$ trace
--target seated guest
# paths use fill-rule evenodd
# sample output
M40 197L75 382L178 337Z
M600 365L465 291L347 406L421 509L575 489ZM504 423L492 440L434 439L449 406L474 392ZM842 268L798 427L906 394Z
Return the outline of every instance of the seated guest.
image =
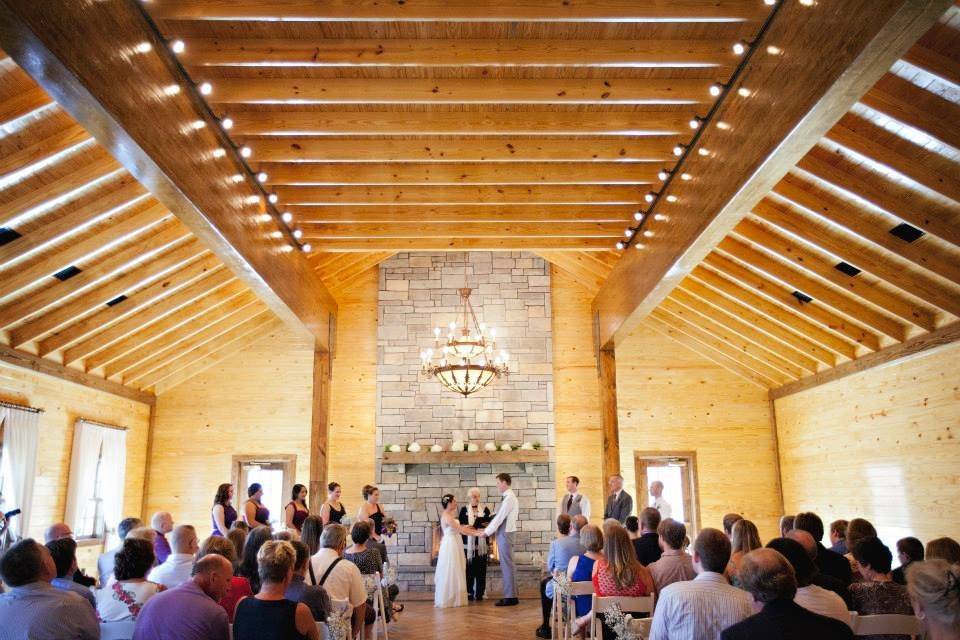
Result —
M368 548L368 544L371 540L373 528L372 523L368 521L357 521L351 529L350 536L353 544L344 551L343 558L356 565L362 575L373 575L383 571L383 561L378 548ZM388 621L392 620L392 598L396 593L390 594L385 588L383 594L384 603L387 608L385 614ZM368 600L368 607L366 613L368 626L375 621L373 608L372 594Z
M892 555L888 548L876 537L859 538L852 548L858 571L863 578L862 582L856 582L850 585L852 608L861 615L890 614L912 615L913 612L905 586L892 582L891 572ZM875 640L886 639L895 640L900 636L870 636Z
M138 518L129 517L131 518L125 518L118 523L116 532L119 538L119 544L114 548L106 551L99 556L97 565L98 569L98 577L101 587L106 586L107 582L112 578L114 566L114 556L121 547L123 542L131 531L142 526L142 521Z
M639 517L631 515L627 517L623 525L626 530L631 541L638 539L640 535Z
M782 554L790 563L794 570L797 583L797 591L794 599L795 603L812 612L836 619L841 622L849 625L850 617L846 604L837 594L815 585L811 581L816 569L815 564L808 554L807 550L796 540L787 538L776 538L768 543L767 547L775 550Z
M657 531L661 521L661 514L656 508L648 507L641 510L639 517L640 536L633 541L633 545L640 563L647 567L661 558L662 552Z
M810 512L797 513L794 525L796 529L805 531L812 535L817 545L817 567L821 573L838 579L845 587L851 583L851 567L849 562L845 561L842 555L825 547L822 543L824 532L823 522L817 514Z
M734 524L732 529L731 544L732 548L731 559L727 569L727 574L733 583L737 585L737 577L739 570L739 566L743 556L751 551L762 547L758 531L756 525L751 521L744 519L740 519Z
M301 537L301 541L305 543L313 556L320 548L319 543L320 537L322 533L324 525L320 516L314 515L308 515L305 519L302 525Z
M927 543L926 550L926 557L928 560L937 559L941 559L946 561L951 564L955 564L960 563L960 543L953 539L948 537L944 537L931 540Z
M845 556L851 568L851 581L859 581L863 579L857 571L856 563L852 553L853 546L861 539L869 537L879 537L875 528L868 520L860 518L854 518L848 523L847 538L847 542L848 552Z
M74 535L70 526L62 522L51 524L44 532L44 542L45 544L58 539L73 538ZM93 587L96 583L96 579L87 576L83 570L78 568L73 575L73 580L79 584L86 587Z
M132 640L228 640L230 636L229 618L218 602L223 598L230 586L233 568L229 561L222 556L211 554L197 561L192 577L176 587L157 594L146 603L138 617Z
M300 602L308 606L314 619L318 621L326 621L328 615L331 610L331 604L330 599L323 587L317 584L315 579L307 584L307 574L310 569L310 555L308 547L302 541L294 541L290 543L295 550L296 556L293 575L290 584L285 593L286 598L295 602Z
M218 604L222 607L232 624L236 605L244 597L252 596L253 592L248 579L241 576L234 575L236 569L233 569L229 585L224 595L218 600ZM211 536L204 541L199 550L198 561L209 555L219 555L231 563L231 567L235 567L237 555L234 545L227 539L220 536Z
M239 559L242 555L248 533L246 529L234 528L229 531L226 538L233 544L236 556L235 564L239 565Z
M603 558L602 552L604 543L603 533L599 527L588 524L580 530L580 543L584 549L583 553L571 559L567 568L567 577L572 582L591 582L593 576L595 563ZM591 596L587 595L574 596L575 610L577 618L590 614L592 606Z
M778 552L772 549L763 548L747 553L741 564L740 578L743 588L764 608L758 613L729 627L721 633L721 640L846 640L854 638L849 626L834 619L811 612L794 602L797 586L795 573L789 562Z
M925 636L929 640L960 640L960 564L951 564L941 558L912 564L907 573L907 588L915 614L921 620Z
M360 571L356 565L343 559L343 555L347 540L347 529L342 525L334 523L325 526L320 541L321 549L311 557L311 567L319 585L323 586L332 600L345 600L353 608L352 617L352 638L359 634L365 619L366 592Z
M697 575L694 580L673 583L664 588L659 595L650 633L649 640L716 640L722 630L752 615L753 611L752 601L746 592L730 585L724 573L731 555L731 543L724 533L716 529L708 528L701 531L693 544L693 565Z
M594 564L592 580L595 594L599 597L615 596L634 597L651 595L655 586L649 570L637 560L627 533L623 526L609 528L609 534L604 537L603 557ZM605 640L614 638L613 630L603 623L603 636ZM585 625L589 617L585 616L576 621L576 625ZM668 519L663 522L673 522Z
M898 540L896 544L900 566L892 571L892 577L893 581L902 585L906 585L906 577L905 572L908 566L914 562L924 561L924 547L921 541L914 537L906 537Z
M672 582L691 580L697 575L694 571L691 556L682 550L686 536L686 530L683 523L667 518L662 521L658 527L660 545L663 550L661 558L648 566L657 593Z
M846 533L849 522L846 520L841 519L833 521L830 525L829 535L831 543L831 550L844 556L848 551L846 540Z
M779 524L779 528L781 537L786 537L789 532L795 528L795 519L796 519L794 515L785 515L780 518Z
M155 560L153 548L147 541L128 537L115 557L114 581L96 593L97 612L101 622L113 622L136 619L145 603L156 594L164 590L163 586L145 579Z
M722 520L723 530L728 539L732 538L732 528L736 521L742 519L742 515L735 513L728 513L723 516Z
M95 610L96 600L91 589L73 581L72 577L77 569L77 561L76 556L77 542L71 538L64 538L48 542L46 546L52 556L56 570L56 576L51 583L55 588L76 593L86 599Z
M169 589L177 586L190 579L196 553L200 549L195 528L190 525L178 525L172 530L171 541L172 552L163 563L153 568L148 576L149 580L162 585Z
M259 571L257 559L260 548L268 541L272 540L272 533L270 527L266 526L258 526L249 532L246 539L237 574L248 579L254 593L258 592L260 587L259 576Z
M0 577L10 589L7 593L0 594L0 637L21 640L96 640L100 638L100 631L95 612L83 598L75 593L54 588L51 583L57 572L54 561L47 548L32 539L28 538L11 545L0 558Z
M542 623L536 632L537 637L549 639L551 635L549 620L553 604L553 576L565 572L571 559L583 552L578 537L570 537L572 518L563 512L557 518L557 538L551 542L545 567L546 575L540 582L540 591L542 619Z
M816 561L818 550L816 542L811 534L802 530L794 529L788 533L788 538L797 542L803 547L811 561L814 563L814 572L811 578L811 584L818 586L837 595L844 603L847 610L851 607L849 588L833 576L829 576L821 573L816 565Z
M140 526L130 531L127 536L127 539L137 539L146 541L150 543L151 547L153 547L157 534L154 529L148 526ZM120 546L122 550L122 543Z
M154 541L154 547L157 564L163 564L172 551L165 534L172 533L174 527L174 523L171 513L162 511L154 514L151 520L151 525L156 533Z
M261 588L257 595L243 599L237 606L233 631L233 640L320 640L319 630L307 605L286 599L285 593L291 581L296 554L290 542L270 540L264 543L258 551L258 560Z

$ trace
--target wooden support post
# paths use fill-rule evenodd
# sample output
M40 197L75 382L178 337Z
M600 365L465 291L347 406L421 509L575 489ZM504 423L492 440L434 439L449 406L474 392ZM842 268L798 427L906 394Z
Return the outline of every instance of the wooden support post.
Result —
M311 512L318 513L325 499L328 467L328 440L330 397L331 363L331 351L318 349L314 352L313 389L313 403L311 423L309 502Z
M618 423L615 352L611 349L601 349L598 354L599 378L599 385L603 432L603 461L602 466L605 481L611 476L620 473L619 429Z

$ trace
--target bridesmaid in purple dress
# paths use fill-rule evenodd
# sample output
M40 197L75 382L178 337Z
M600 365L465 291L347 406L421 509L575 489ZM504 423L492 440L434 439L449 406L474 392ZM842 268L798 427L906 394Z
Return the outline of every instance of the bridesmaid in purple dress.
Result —
M226 537L232 525L237 519L237 512L231 503L234 495L232 484L224 483L219 486L215 498L211 513L212 519L212 535Z
M269 526L269 511L261 502L263 494L263 489L261 483L253 483L248 488L248 499L244 505L244 512L243 516L244 520L252 529L259 526Z
M309 514L309 511L306 503L307 489L304 485L298 483L293 486L291 496L291 501L285 506L285 520L287 529L295 529L298 534L302 533L302 526L304 521Z

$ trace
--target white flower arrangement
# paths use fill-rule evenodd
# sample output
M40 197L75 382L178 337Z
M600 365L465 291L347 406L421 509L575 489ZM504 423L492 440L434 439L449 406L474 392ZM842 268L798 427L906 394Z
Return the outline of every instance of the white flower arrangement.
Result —
M421 451L421 445L414 441L407 446L407 451L409 452L416 453Z
M465 444L462 440L457 440L452 443L450 449L453 452L463 452L466 448Z
M388 451L392 453L399 453L403 451L403 447L401 445L397 444L393 444L388 447Z
M508 452L513 450L513 446L508 443L504 443L499 447L500 451Z
M433 453L436 453L444 451L443 450L442 446L438 444L433 444L432 446L431 444L429 451Z
M484 444L484 450L489 452L496 451L497 447L495 443L491 442L488 442Z
M529 451L534 450L534 447L533 443L529 442L525 442L520 446L520 450Z
M474 443L468 443L467 446L467 451L470 452L476 452L480 450L480 448L478 444Z

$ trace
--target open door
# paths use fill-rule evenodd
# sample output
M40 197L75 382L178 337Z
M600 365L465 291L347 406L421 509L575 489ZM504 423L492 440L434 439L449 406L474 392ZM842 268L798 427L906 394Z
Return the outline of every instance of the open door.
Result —
M637 491L640 496L637 501L637 510L650 506L653 500L649 493L650 483L659 480L664 484L663 498L672 506L672 518L685 523L690 539L694 539L699 528L699 511L696 478L696 456L694 452L635 452L635 463Z
M232 479L235 491L235 506L240 514L247 499L247 487L253 483L261 484L264 492L262 502L269 511L269 519L275 530L282 530L284 526L284 507L289 501L295 477L295 455L275 455L273 456L234 456Z

